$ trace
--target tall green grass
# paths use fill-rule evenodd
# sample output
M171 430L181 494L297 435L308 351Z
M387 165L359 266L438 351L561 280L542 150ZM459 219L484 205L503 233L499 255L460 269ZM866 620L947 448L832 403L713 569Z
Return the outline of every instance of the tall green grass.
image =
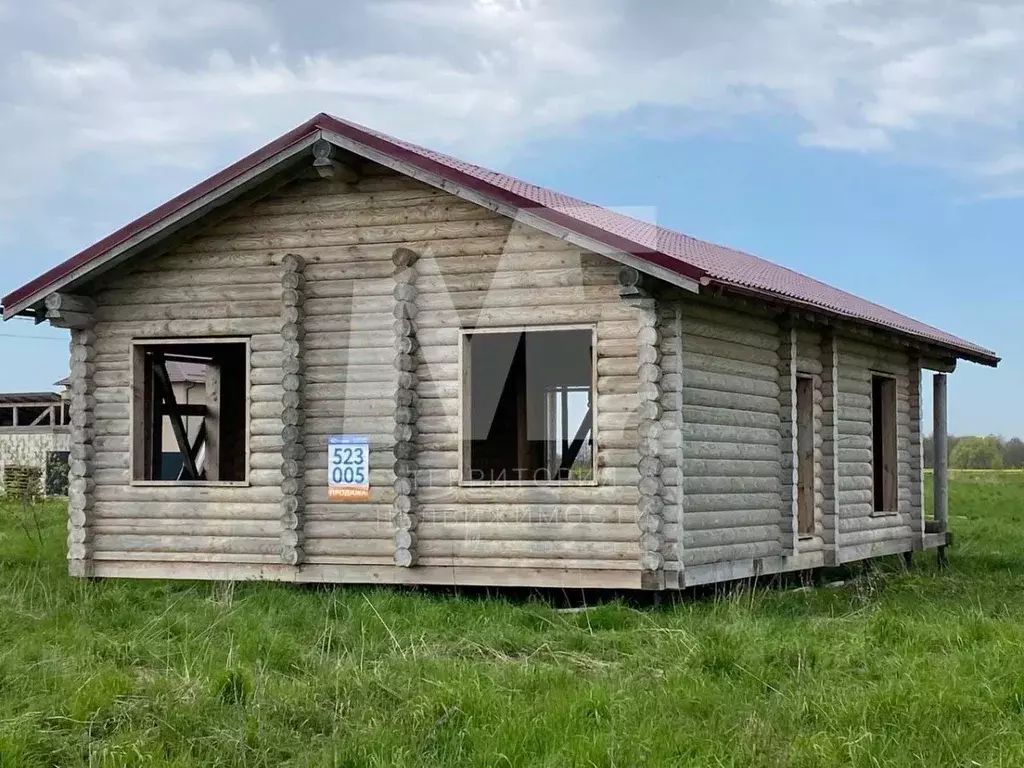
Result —
M615 601L577 613L560 612L547 601L354 588L310 589L265 583L229 584L70 580L63 561L64 509L45 505L34 520L17 506L0 507L0 766L455 766L940 766L1024 766L1024 473L956 475L951 490L951 523L958 536L948 571L937 571L933 554L919 555L911 573L897 560L847 573L843 585L806 590L767 585L695 596L656 610Z

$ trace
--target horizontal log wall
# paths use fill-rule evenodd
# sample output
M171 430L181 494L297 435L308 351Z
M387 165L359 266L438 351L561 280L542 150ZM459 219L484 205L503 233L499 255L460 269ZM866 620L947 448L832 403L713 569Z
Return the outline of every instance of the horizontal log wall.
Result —
M104 279L94 294L97 306L91 389L96 426L90 454L90 555L110 573L167 566L168 573L194 563L196 576L245 567L271 578L353 581L372 573L373 580L415 583L419 572L432 583L472 571L478 583L536 583L566 583L566 572L614 573L607 584L639 584L638 493L639 364L637 312L620 300L616 264L414 181L365 165L358 184L298 180L165 255ZM703 581L713 564L736 564L740 571L764 561L777 571L812 561L786 559L783 479L792 475L784 460L780 374L790 372L779 356L789 339L769 310L670 291L660 305L657 327L664 524L659 544L666 572L690 569ZM459 484L460 328L526 327L592 323L597 328L597 484L588 487L472 487ZM795 369L815 381L815 536L796 545L800 557L834 546L857 548L907 539L920 511L920 398L911 378L917 370L904 353L850 339L833 337L797 326ZM252 337L249 487L143 487L130 485L130 342L133 337L194 337L225 335ZM282 263L291 252L305 263L301 442L306 450L301 569L281 565L283 433ZM394 512L397 402L396 338L408 334L396 309L395 249L417 252L415 385L401 396L415 405L415 430L407 430L416 458L415 567L397 569ZM900 512L887 518L871 515L870 371L884 370L897 375ZM371 497L367 503L333 504L327 502L327 437L343 433L371 436ZM831 522L835 501L840 510L838 527Z
M440 241L422 250L417 266L417 330L419 343L417 444L419 521L417 530L420 566L573 568L639 571L641 534L637 527L638 481L638 312L619 299L618 264L507 221L485 248L476 244L464 255ZM597 330L596 451L598 486L527 487L461 486L459 480L459 358L460 328L513 328L562 324L593 325Z
M567 569L638 571L637 317L618 297L618 265L411 180L365 166L356 185L302 179L229 218L168 254L107 281L98 295L97 413L102 423L97 435L97 560L270 565L279 561L282 532L282 263L292 253L304 262L302 432L305 449L305 502L302 520L302 568L374 567L390 573L397 553L393 514L397 375L395 341L405 318L396 318L394 252L402 246L418 253L415 327L418 346L415 390L404 395L415 402L417 474L416 569L446 568ZM591 324L597 327L598 485L569 487L462 487L459 482L459 328ZM129 486L129 343L133 336L200 336L225 334L252 335L252 485L248 488L206 487L143 488ZM327 503L327 438L341 433L369 435L371 443L371 497L367 503Z
M669 311L663 313L662 333L663 369L667 372L663 381L666 506L677 502L681 480L683 499L683 523L665 525L666 565L682 561L683 567L782 556L783 509L781 486L779 351L782 335L776 321L767 314L748 311L686 295L682 299L681 375L677 371L676 325ZM674 457L682 440L681 474Z
M191 562L270 564L280 562L282 474L282 260L286 253L262 253L243 269L224 269L216 258L222 251L211 251L212 260L195 259L191 251L185 249L140 263L130 272L116 271L96 285L96 299L94 406L96 435L93 445L93 559L129 562L186 560ZM251 336L250 487L131 486L131 339L226 336ZM201 238L195 242L201 246L220 241ZM230 243L223 243L223 252L231 252Z
M907 351L840 336L838 340L838 394L834 405L838 423L839 441L836 458L838 463L839 545L841 558L851 557L854 551L863 552L864 546L903 541L911 549L913 518L920 505L913 491L917 475L912 464L917 451L911 446L921 438L912 434L910 366ZM875 513L873 497L872 412L872 376L875 372L895 377L897 406L898 513L880 515Z

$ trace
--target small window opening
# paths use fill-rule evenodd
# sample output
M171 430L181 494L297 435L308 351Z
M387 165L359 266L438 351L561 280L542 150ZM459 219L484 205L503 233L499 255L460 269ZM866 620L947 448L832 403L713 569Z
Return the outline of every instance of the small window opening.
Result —
M179 343L139 344L134 345L133 418L133 479L140 481L167 482L244 482L247 477L248 451L248 343L244 341L220 342L183 342Z
M798 377L796 382L797 406L797 496L798 508L797 521L798 535L805 536L813 535L815 528L815 498L814 487L815 475L814 452L814 394L813 379L806 377Z
M592 329L513 332L476 332L464 336L463 480L495 483L510 482L588 482L594 479L594 415L593 406L594 346Z
M896 427L896 383L893 378L882 376L872 376L872 445L873 495L874 511L879 512L898 512L897 442Z
M51 426L56 423L50 420L53 413L51 406L23 406L18 408L18 426L25 427Z

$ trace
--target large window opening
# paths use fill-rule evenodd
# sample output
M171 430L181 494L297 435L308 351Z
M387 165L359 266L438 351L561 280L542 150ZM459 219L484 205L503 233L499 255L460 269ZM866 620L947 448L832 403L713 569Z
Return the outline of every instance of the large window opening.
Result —
M811 536L815 529L815 498L814 487L815 475L814 452L814 392L813 379L806 377L798 377L796 382L797 408L797 527L799 536Z
M133 480L139 482L184 483L222 482L243 484L248 478L248 430L249 348L247 340L139 342L133 344Z
M898 512L897 440L896 427L896 381L890 377L876 375L872 377L872 442L873 502L875 512Z
M478 332L464 334L462 477L463 482L502 483L585 483L594 482L594 329Z

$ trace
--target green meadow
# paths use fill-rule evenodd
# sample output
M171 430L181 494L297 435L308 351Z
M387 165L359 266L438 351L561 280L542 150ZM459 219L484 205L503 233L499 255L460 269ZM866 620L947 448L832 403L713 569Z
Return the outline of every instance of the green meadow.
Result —
M567 596L578 606L581 596L461 593L358 588L309 588L263 583L80 581L65 576L65 512L60 504L0 505L0 766L808 766L1023 766L1024 747L1024 472L956 473L951 485L950 522L956 536L948 570L938 570L934 553L919 553L910 572L898 558L816 576L814 581L761 582L690 594L657 607L636 600L587 594L588 610L562 611Z

